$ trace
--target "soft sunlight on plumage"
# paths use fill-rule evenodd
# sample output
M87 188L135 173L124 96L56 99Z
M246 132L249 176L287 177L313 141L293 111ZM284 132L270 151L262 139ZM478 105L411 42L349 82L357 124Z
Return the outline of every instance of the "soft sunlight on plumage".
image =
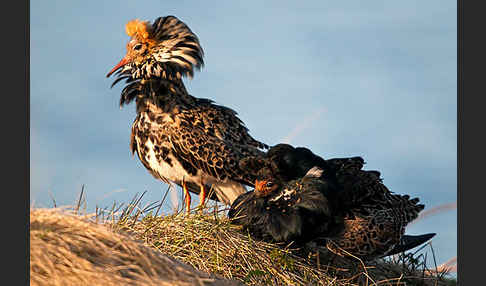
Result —
M135 36L141 40L147 40L151 31L151 27L148 21L142 21L138 19L135 19L128 22L127 21L126 27L125 25L127 35L131 37Z
M364 161L361 157L324 159L316 155L306 148L300 147L295 148L287 144L279 144L269 149L265 159L250 157L241 161L242 167L254 171L257 178L254 191L240 195L227 214L237 224L242 225L256 236L279 242L289 243L293 241L300 244L316 241L319 245L324 245L331 251L339 255L350 253L365 260L370 260L408 250L431 239L436 233L420 235L405 235L405 228L424 209L424 205L419 203L419 199L393 193L383 184L379 171L363 170ZM269 187L265 183L271 183Z
M254 178L240 169L238 165L239 159L248 156L262 156L262 150L268 146L251 137L243 122L238 117L235 111L227 107L214 104L211 100L192 96L186 91L182 76L192 77L194 69L200 69L203 64L203 52L198 39L188 26L174 16L159 17L150 25L139 20L130 21L126 26L127 33L131 36L125 57L109 72L107 77L119 70L113 85L124 79L126 84L121 93L120 106L136 100L137 116L132 126L131 149L154 177L168 184L177 184L183 187L186 199L185 204L187 211L190 207L190 192L200 194L200 203L203 204L208 195L208 191L212 186L215 191L215 196L210 197L230 205L238 195L246 191L245 185L253 186Z

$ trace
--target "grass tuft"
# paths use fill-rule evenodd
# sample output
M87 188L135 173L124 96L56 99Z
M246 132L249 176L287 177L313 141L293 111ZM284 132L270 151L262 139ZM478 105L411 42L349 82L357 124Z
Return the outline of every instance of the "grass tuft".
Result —
M454 285L454 279L448 279L446 271L438 273L427 268L427 255L421 252L428 246L433 250L430 244L426 244L414 252L366 263L354 257L342 258L320 248L316 252L314 248L304 249L297 249L290 245L276 244L255 240L238 226L232 224L226 216L226 210L217 205L198 208L187 214L180 211L172 214L156 215L147 207L143 208L132 205L140 205L140 197L136 197L125 208L117 219L108 221L110 226L115 231L128 233L133 237L142 241L148 246L188 264L206 273L213 273L229 279L236 279L248 285L415 285Z
M96 224L91 221L92 216L82 216L72 211L57 209L31 209L30 214L30 285L102 285L106 286L135 285L241 285L236 281L230 281L206 274L146 246L125 235L115 233L104 225Z
M116 204L104 209L96 208L95 215L80 214L80 206L86 203L82 191L78 203L71 211L56 209L31 209L30 256L31 285L241 285L332 285L336 286L365 285L457 285L456 279L448 278L447 270L427 269L427 247L433 249L430 243L423 246L416 251L366 263L352 257L342 258L321 249L297 249L291 245L274 244L256 240L238 226L233 225L226 216L226 211L217 205L194 209L189 215L181 211L170 214L159 214L167 193L161 202L140 206L144 193L137 195L127 204Z

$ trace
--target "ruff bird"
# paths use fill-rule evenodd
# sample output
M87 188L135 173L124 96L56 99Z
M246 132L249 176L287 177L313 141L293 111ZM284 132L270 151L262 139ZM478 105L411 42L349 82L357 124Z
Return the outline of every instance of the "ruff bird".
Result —
M247 156L261 156L268 146L254 139L235 111L227 107L219 105L208 99L195 97L189 94L183 83L183 77L193 78L194 70L200 70L203 65L203 51L198 38L187 25L174 16L158 17L153 23L137 20L129 21L126 25L126 32L130 38L126 47L127 53L122 59L106 76L117 75L112 87L119 82L125 80L125 85L121 92L120 107L135 100L137 114L131 129L130 147L133 155L135 152L144 166L154 177L170 185L175 183L184 189L186 210L189 211L191 201L189 191L200 195L200 204L203 204L208 195L209 188L213 188L215 192L211 198L229 205L241 194L247 191L244 185L253 186L254 177L239 168L239 160Z
M265 159L253 157L243 159L240 163L243 169L252 169L256 176L255 189L238 197L231 206L228 215L234 223L242 225L258 238L279 242L288 242L293 241L301 245L312 241L325 246L331 251L338 255L344 256L349 253L364 260L369 260L394 254L411 249L431 239L436 234L412 235L405 235L405 228L408 223L415 219L424 207L417 198L412 199L407 195L394 194L383 185L379 172L363 170L364 160L360 157L330 159L326 160L314 154L306 148L295 148L286 144L280 144L270 148Z

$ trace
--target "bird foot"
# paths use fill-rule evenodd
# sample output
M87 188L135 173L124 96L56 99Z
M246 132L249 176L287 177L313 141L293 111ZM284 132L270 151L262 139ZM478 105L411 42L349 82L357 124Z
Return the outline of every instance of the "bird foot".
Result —
M204 184L202 184L200 185L199 202L199 206L201 210L204 208L206 201L207 196L207 192L205 187Z
M186 213L189 214L190 212L191 201L191 197L186 185L185 181L183 181L182 185L184 193L185 207Z

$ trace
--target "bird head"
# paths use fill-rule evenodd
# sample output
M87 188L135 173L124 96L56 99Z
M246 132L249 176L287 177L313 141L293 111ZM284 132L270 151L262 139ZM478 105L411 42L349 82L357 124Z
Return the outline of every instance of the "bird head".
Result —
M254 190L256 197L263 197L267 196L281 187L285 181L285 176L282 176L281 172L273 162L267 158L258 156L248 156L239 161L239 167L241 170L250 174L255 178L254 185L255 186Z
M274 180L270 178L266 178L266 179L259 180L255 180L255 188L254 190L256 197L265 197L272 193L280 188L280 184L276 181L274 183Z
M129 81L158 78L171 81L175 80L179 80L183 77L187 77L192 78L195 69L199 69L204 65L203 58L203 50L196 35L191 31L187 25L174 16L158 17L151 25L148 21L132 20L127 23L125 29L130 39L126 47L127 51L125 56L121 60L106 76L109 77L118 70L118 78L113 85L123 78Z
M255 186L254 190L256 197L265 197L280 189L284 185L284 181L282 177L272 169L267 167L262 167L257 173L257 177L255 181Z

